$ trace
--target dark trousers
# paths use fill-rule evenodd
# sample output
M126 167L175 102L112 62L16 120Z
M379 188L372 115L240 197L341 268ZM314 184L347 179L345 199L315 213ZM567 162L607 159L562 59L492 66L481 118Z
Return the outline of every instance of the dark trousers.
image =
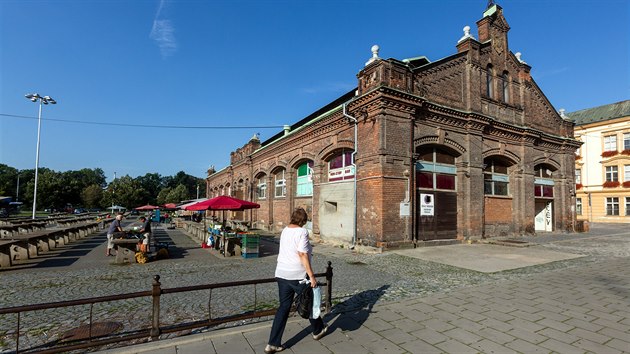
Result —
M308 284L299 284L299 280L288 280L280 278L276 278L278 286L279 298L280 304L274 319L270 335L268 344L275 346L281 346L282 336L285 329L295 294L302 290L304 286L311 286ZM320 333L324 327L323 321L320 316L316 319L309 319L310 323L313 328L313 333L316 334Z

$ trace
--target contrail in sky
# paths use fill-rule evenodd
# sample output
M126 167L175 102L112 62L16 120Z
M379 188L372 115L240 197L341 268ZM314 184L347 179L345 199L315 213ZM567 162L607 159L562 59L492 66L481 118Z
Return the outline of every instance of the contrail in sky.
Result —
M155 40L161 52L163 58L173 55L177 49L177 43L174 35L175 29L171 20L165 19L161 19L161 13L165 3L165 0L161 0L155 17L150 35L151 39Z

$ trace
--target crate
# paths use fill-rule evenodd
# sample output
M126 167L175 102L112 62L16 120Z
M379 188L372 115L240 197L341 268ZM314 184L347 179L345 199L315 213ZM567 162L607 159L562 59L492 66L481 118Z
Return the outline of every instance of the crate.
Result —
M243 247L250 246L256 246L259 244L260 240L258 235L243 235L241 239L241 245L242 243Z
M259 256L257 252L255 253L242 253L242 255L241 256L246 259L253 258L258 258Z
M253 246L250 246L246 247L242 247L241 250L242 253L258 253L259 251L259 247L257 246L251 247Z

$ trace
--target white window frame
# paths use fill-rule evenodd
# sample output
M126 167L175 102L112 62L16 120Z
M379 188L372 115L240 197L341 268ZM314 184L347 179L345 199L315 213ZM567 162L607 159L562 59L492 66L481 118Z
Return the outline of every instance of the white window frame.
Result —
M501 173L494 172L495 165L495 161L492 159L490 159L491 167L491 171L484 171L484 195L497 196L510 196L510 186L509 175ZM505 184L506 188L506 194L497 194L496 189L496 184L498 183ZM491 183L491 193L486 193L485 188L485 183ZM485 179L485 175L489 175L492 177L489 179ZM507 168L509 169L509 165Z
M620 213L619 206L619 198L617 197L608 197L605 199L605 203L606 215L609 216L620 216L619 211Z
M576 215L582 215L583 211L583 209L582 198L576 198Z
M577 184L581 184L581 169L575 169L575 183Z
M616 135L608 135L610 136L605 136L603 137L604 141L604 151L617 151L617 148Z
M625 214L626 216L630 216L630 197L625 197Z
M630 150L630 133L624 133L623 136L623 150Z
M328 178L329 182L341 182L346 180L350 180L355 178L355 170L353 158L353 152L348 150L344 150L339 154L334 156L335 158L341 155L342 157L343 167L331 169L330 166L332 159L328 162ZM346 165L345 157L346 153L350 155L351 165ZM333 179L333 181L330 180Z
M618 174L618 167L616 166L605 166L605 181L608 182L614 182L619 181Z
M302 164L300 164L296 170L296 196L300 197L307 196L313 196L313 169L309 166L309 162L305 162ZM306 165L307 171L307 175L303 176L299 176L299 168L304 165Z
M267 185L266 180L267 182L267 176L264 176L258 179L257 190L257 198L260 199L266 199Z
M274 196L277 197L286 197L286 185L285 170L283 169L274 175L274 179L275 183L274 182L275 189ZM282 178L277 178L280 176Z
M630 165L624 165L624 182L630 181Z

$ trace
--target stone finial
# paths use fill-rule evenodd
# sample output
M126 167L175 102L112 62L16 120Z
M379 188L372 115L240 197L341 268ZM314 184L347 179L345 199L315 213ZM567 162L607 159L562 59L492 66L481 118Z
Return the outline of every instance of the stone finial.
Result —
M516 54L515 52L515 56L519 62L523 64L528 64L523 60L521 58L522 54L521 52L517 52Z
M566 110L564 108L560 108L558 112L561 118L563 118L565 120L570 120L570 117L565 114Z
M459 43L469 38L474 39L475 39L470 33L471 27L467 25L463 28L464 34L464 36L458 40L458 44Z
M259 133L254 133L254 134L250 139L250 141L255 140L259 140Z
M366 66L370 64L376 60L379 59L378 53L380 49L378 45L373 45L371 48L372 53L372 57L365 63L365 67Z

